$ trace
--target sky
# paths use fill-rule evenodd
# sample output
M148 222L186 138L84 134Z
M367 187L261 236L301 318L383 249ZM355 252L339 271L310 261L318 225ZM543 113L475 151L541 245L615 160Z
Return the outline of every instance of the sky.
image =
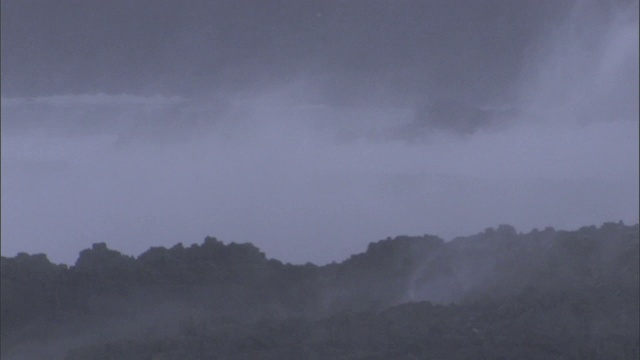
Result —
M199 243L208 235L226 242L252 242L270 257L293 263L340 261L387 236L433 234L448 240L507 223L524 232L549 226L566 230L610 221L639 222L638 1L365 1L84 1L2 0L1 28L1 148L1 255L12 256L19 252L46 253L51 261L73 264L79 251L99 241L128 255L138 255L152 246Z

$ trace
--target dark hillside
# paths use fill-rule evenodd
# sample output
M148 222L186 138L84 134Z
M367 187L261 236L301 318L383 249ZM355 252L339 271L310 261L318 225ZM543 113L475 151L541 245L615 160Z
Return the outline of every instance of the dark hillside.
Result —
M365 252L326 266L285 264L269 258L252 244L225 244L210 236L200 245L152 248L137 257L126 256L99 243L81 252L75 266L51 264L45 255L20 254L12 258L2 257L1 300L2 359L153 359L253 358L365 359L460 358L507 358L511 359L638 358L640 302L639 238L638 227L608 222L600 227L585 227L575 231L537 230L521 235L512 227L504 225L476 235L446 242L434 236L390 238L370 244Z

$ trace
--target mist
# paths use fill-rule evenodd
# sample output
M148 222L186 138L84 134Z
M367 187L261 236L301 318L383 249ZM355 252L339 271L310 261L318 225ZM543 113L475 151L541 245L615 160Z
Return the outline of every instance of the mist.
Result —
M291 73L280 77L283 53L271 63L248 66L243 82L232 76L207 87L171 88L175 72L162 83L148 81L145 86L103 81L104 73L81 72L78 76L52 63L45 79L60 78L59 84L35 79L26 87L30 62L21 67L5 46L15 48L16 39L6 43L4 39L25 34L5 24L4 1L2 39L2 254L9 257L19 252L46 253L53 262L75 263L78 251L100 241L129 254L140 254L150 246L198 243L208 234L227 242L252 242L272 257L293 263L338 261L364 249L369 242L401 234L434 234L448 239L507 222L522 231L549 226L571 228L610 221L639 222L638 59L638 2L573 2L563 11L540 10L531 31L497 45L469 55L458 49L477 49L474 41L464 37L492 17L472 20L470 12L459 13L439 3L432 11L461 19L459 34L444 25L422 30L429 40L419 54L382 47L378 55L366 47L369 36L354 30L343 35L361 52L355 58L367 67L350 73L349 60L353 54L342 48L335 65L294 57ZM197 63L187 50L206 44L189 38L189 26L168 37L168 45L185 51L184 56ZM339 9L325 29L334 36L356 20L348 6ZM442 120L432 106L443 102L470 110ZM426 68L397 65L416 61L431 48L436 55L425 57ZM356 28L373 31L375 23L362 20ZM493 61L511 64L499 69L485 66ZM518 26L505 21L495 32ZM73 53L70 58L84 65L83 55ZM286 37L306 50L311 44ZM328 17L331 13L311 11L313 17ZM407 49L423 44L411 37ZM419 6L405 1L400 9Z

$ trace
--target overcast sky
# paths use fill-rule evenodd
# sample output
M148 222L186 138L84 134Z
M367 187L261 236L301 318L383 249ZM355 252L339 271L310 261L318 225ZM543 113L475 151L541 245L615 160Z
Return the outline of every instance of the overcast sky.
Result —
M272 257L296 263L339 261L386 236L434 234L449 239L507 223L524 232L549 226L565 230L610 221L639 222L638 1L472 1L86 1L2 0L2 94L2 256L14 256L17 252L46 253L54 262L74 263L78 252L96 242L135 256L152 246L199 243L208 234L226 242L252 242Z

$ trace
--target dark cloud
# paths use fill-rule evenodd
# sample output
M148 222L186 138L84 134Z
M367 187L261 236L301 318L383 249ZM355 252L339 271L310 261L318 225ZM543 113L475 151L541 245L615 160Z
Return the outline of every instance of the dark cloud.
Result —
M638 222L638 18L627 14L638 2L388 1L233 1L151 2L66 2L2 0L2 253L9 255L19 251L46 252L56 261L73 262L77 251L96 241L137 254L150 246L197 242L209 234L226 241L254 242L272 256L295 262L336 260L362 250L367 242L399 234L436 234L446 238L473 233L495 224L510 223L521 229L550 226L571 228L613 220Z
M39 0L21 1L9 0L2 3L2 71L4 96L22 96L104 92L111 93L135 92L175 94L194 94L220 89L250 89L261 83L287 82L302 75L320 76L327 99L333 102L351 102L374 87L384 87L389 95L414 97L426 92L451 96L500 96L518 72L527 45L546 27L555 24L568 10L568 1L543 2L494 0L481 3L470 1L188 1L181 2L139 0L135 1L86 2L66 0L53 2Z

